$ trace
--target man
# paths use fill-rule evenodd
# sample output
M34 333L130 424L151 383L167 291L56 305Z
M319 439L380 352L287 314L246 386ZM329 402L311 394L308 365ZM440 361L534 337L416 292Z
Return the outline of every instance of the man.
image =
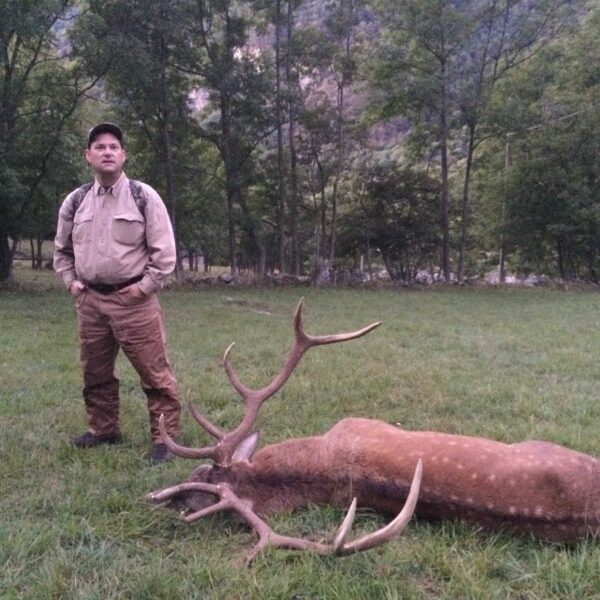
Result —
M67 196L60 209L55 242L54 267L75 300L84 384L83 393L89 428L83 435L71 439L72 445L80 449L122 442L119 418L119 382L115 373L115 361L120 347L138 372L147 399L153 448L152 461L160 464L172 457L161 437L158 426L159 416L164 414L167 432L175 439L180 432L180 407L176 379L166 354L166 339L163 315L155 293L175 267L176 253L172 227L166 208L157 192L146 184L128 179L123 170L126 154L122 129L111 123L101 123L90 129L85 157L95 174L95 182L80 187Z

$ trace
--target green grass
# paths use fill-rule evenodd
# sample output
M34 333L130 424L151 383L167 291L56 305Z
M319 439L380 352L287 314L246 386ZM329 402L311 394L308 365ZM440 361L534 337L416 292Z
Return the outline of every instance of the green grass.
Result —
M592 540L569 548L507 535L487 535L461 523L411 523L403 536L373 551L341 559L271 549L246 568L243 555L255 541L248 531L227 513L187 526L166 509L146 504L145 493L184 479L195 464L181 459L159 467L150 466L146 410L135 374L125 360L119 360L125 445L77 452L68 446L68 437L84 430L74 311L70 300L49 273L33 273L24 268L17 271L18 284L0 292L0 598L128 599L185 598L235 599L498 598L531 599L600 598L600 545ZM600 298L596 293L537 290L448 290L442 291L277 289L272 291L236 288L162 292L161 299L166 315L170 352L181 385L214 421L226 428L237 424L242 408L221 367L223 349L236 340L232 358L244 382L262 386L277 370L292 338L291 315L300 296L305 295L307 331L315 333L349 330L380 319L384 324L362 340L309 351L284 389L265 405L258 421L264 443L321 432L346 415L362 415L400 423L411 429L431 429L490 437L510 442L534 438L557 442L599 456ZM335 529L344 511L325 507L272 518L276 530L293 535L321 536ZM209 441L185 412L183 442L198 445ZM385 522L367 511L358 517L357 532L372 530Z

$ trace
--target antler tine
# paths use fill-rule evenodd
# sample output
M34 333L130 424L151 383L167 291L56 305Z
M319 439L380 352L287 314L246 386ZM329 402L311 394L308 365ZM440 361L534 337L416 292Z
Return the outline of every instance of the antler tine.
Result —
M191 400L188 392L187 398L187 402L189 410L196 422L216 439L221 440L225 437L226 433L216 426L209 420L204 416Z
M343 556L370 549L388 541L402 532L412 517L417 503L422 477L422 461L418 460L408 496L403 508L394 520L383 528L347 543L345 540L352 526L356 505L355 498L333 542L329 544L293 537L280 535L274 532L268 524L254 512L250 502L237 496L228 483L213 484L198 482L183 483L148 495L148 499L153 502L162 502L183 491L196 490L211 493L218 497L219 501L208 507L192 513L183 513L181 517L187 524L221 510L232 510L239 514L248 525L258 534L259 540L247 555L247 561L250 562L269 545L294 550L307 550L322 554L331 554Z
M218 453L218 449L217 445L203 448L190 448L182 446L176 443L167 433L163 414L160 415L159 422L159 428L163 441L172 453L180 457L185 458L197 459L198 458L215 458Z
M157 491L147 494L146 498L153 503L161 503L182 492L195 490L208 492L209 493L213 493L218 496L220 495L216 490L218 484L211 484L199 482L187 482L179 484Z
M371 549L388 541L402 532L412 517L418 500L422 478L423 468L421 459L419 459L417 464L407 499L401 511L389 524L378 530L346 544L345 539L351 527L354 516L354 511L348 513L352 515L351 519L346 518L339 531L333 544L334 554L341 556L348 555L354 553ZM349 520L348 524L345 523Z
M303 313L304 303L304 298L301 298L294 315L294 324L296 339L297 342L301 341L307 345L306 349L314 346L330 344L352 340L364 336L379 326L382 322L375 322L360 329L355 331L337 334L321 335L313 335L307 334L304 330L304 317Z
M224 355L223 361L225 370L232 385L240 395L246 406L246 410L241 423L232 433L226 434L221 450L225 454L231 454L231 449L249 433L253 426L263 402L272 396L284 385L291 375L294 369L306 351L311 347L352 340L365 335L380 325L378 321L358 330L345 333L326 335L309 335L304 330L303 317L304 297L299 302L294 315L294 323L295 339L281 369L268 385L260 389L251 389L242 383L231 363L230 354L233 344L228 347ZM230 448L229 452L224 451L226 446Z
M269 535L267 540L260 539L258 543L251 551L248 560L251 560L268 545L297 550L309 550L321 554L333 554L337 556L344 556L371 549L388 541L402 532L412 517L417 503L422 477L422 462L420 459L417 464L407 499L401 511L392 522L378 530L347 543L345 541L353 523L356 506L356 498L352 503L349 510L332 543L327 544L286 536L281 536L270 531Z

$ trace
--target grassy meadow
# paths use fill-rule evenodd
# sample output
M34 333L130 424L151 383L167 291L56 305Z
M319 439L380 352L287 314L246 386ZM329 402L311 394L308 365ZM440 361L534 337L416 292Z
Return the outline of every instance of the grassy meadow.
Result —
M49 272L34 273L23 267L16 272L18 284L0 291L0 597L4 599L340 599L600 599L600 544L591 541L568 547L503 534L489 535L464 524L412 522L402 536L369 552L342 559L271 549L247 567L243 558L255 538L229 514L220 514L187 526L173 513L145 502L146 492L183 480L196 463L182 459L151 467L146 405L135 374L126 361L119 359L124 445L80 451L69 448L68 438L85 430L74 311L71 300ZM218 289L166 290L160 296L166 316L170 353L181 386L216 424L232 428L241 417L241 406L221 367L222 352L234 340L233 361L245 384L261 386L278 370L292 338L291 315L301 295L306 297L306 328L311 333L329 333L357 328L381 320L382 326L361 340L310 350L283 390L265 405L258 421L263 443L322 432L345 415L367 416L401 424L408 429L430 429L489 437L509 442L540 438L600 456L600 360L600 294L593 292L469 289L425 290ZM269 520L278 532L321 538L334 531L344 513L341 509L315 508ZM209 441L185 410L183 443L199 446ZM359 534L381 526L386 521L370 512L361 512L354 527Z

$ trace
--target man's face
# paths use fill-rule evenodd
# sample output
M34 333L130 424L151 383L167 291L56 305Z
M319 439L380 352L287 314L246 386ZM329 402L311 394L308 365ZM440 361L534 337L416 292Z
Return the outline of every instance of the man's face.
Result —
M126 158L126 152L117 138L109 133L103 133L97 136L85 153L86 160L98 175L103 176L118 175L121 171Z

